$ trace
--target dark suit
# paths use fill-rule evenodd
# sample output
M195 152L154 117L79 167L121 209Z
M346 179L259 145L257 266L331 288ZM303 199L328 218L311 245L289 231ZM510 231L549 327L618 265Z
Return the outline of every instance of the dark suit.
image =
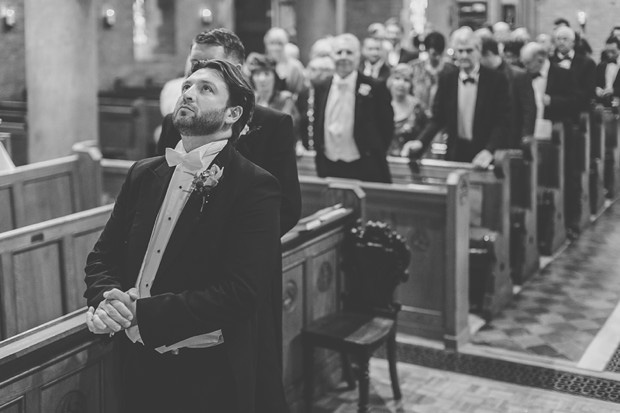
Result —
M574 78L569 71L552 63L549 68L546 90L546 94L550 96L550 104L545 107L544 118L556 122L563 121L567 119L576 120L578 104L578 93Z
M523 137L533 135L534 131L536 115L536 105L534 93L532 86L531 78L524 70L503 62L497 69L506 76L508 80L509 92L511 99L511 121L509 141L505 143L507 148L520 148L520 144Z
M437 91L433 105L433 117L419 138L427 149L433 137L444 128L448 135L446 160L471 162L477 153L485 149L492 153L497 149L505 145L505 138L508 134L508 126L510 122L510 101L508 93L508 81L502 73L481 66L479 73L476 103L474 114L472 139L469 150L465 152L459 150L458 129L458 93L460 78L459 80L459 70L447 67L439 74Z
M419 58L419 52L417 51L412 51L401 47L399 51L400 52L399 57L398 63L407 63L414 60Z
M144 346L130 343L123 333L117 334L124 365L123 383L125 411L169 412L174 411L207 411L210 396L217 399L219 392L226 394L227 406L215 410L241 413L286 412L277 342L278 336L272 310L274 297L271 286L278 279L281 259L279 226L280 194L278 183L273 176L247 160L228 144L213 161L225 171L202 212L200 195L191 195L181 214L165 250L149 297L137 299L137 320ZM89 306L97 307L105 291L115 288L125 291L135 285L156 219L175 167L169 167L162 156L139 161L130 169L109 221L87 260L85 296ZM154 348L221 329L225 342L211 349L181 349L180 355L156 354Z
M607 62L602 61L597 65L595 73L596 87L601 87L599 88L605 89L606 85L606 77L605 75L607 67ZM620 76L616 75L615 79L613 83L613 96L606 101L602 102L607 106L611 106L611 99L614 97L620 97Z
M575 54L571 61L570 71L574 80L576 88L576 94L577 102L576 111L589 111L591 101L595 96L596 74L596 64L592 59L586 56L575 53ZM556 54L550 59L552 63L558 64L561 60L556 51Z
M355 88L354 128L353 134L356 146L360 154L360 174L354 178L366 181L382 182L391 183L391 178L386 156L394 131L393 110L391 104L391 96L384 83L358 72L357 81ZM317 174L322 177L329 176L334 176L329 168L330 163L325 156L325 138L324 134L325 124L325 110L333 78L325 84L315 87L314 134L314 143L316 151L316 162ZM367 85L369 92L362 95L360 85Z
M268 171L278 179L282 190L281 221L281 235L286 233L295 226L301 215L301 199L295 152L295 139L291 117L280 112L267 108L256 106L253 116L249 124L249 133L240 137L237 143L237 150L249 160ZM160 138L157 144L157 155L163 155L167 147L174 148L181 138L180 134L173 124L171 114L164 118Z
M386 62L384 62L380 67L378 72L378 76L374 78L380 81L385 82L386 82L391 73L391 69L390 65ZM360 73L364 73L365 67L365 62L362 60L359 67L359 71Z

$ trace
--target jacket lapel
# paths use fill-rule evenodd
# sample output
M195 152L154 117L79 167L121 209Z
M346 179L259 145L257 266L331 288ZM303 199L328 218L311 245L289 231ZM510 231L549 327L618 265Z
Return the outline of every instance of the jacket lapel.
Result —
M358 95L357 91L359 90L363 79L362 80L363 74L358 72L354 93L355 98L354 121L354 128L353 135L359 149L360 145L357 138L361 136L358 129L358 124L359 126L364 125L362 117L363 113L361 106L362 101L362 97Z
M486 76L486 72L481 65L479 72L478 85L477 91L476 102L474 112L474 116L472 128L472 139L476 139L479 135L478 131L480 123L483 121L485 114L484 108L482 107L483 103L487 101L487 97L486 96L488 87L488 77Z
M183 251L185 243L189 240L192 232L198 227L198 223L209 214L210 204L221 190L222 186L226 185L227 177L227 172L226 168L229 164L234 149L232 143L229 142L213 161L209 168L214 164L225 170L218 184L213 189L209 197L210 201L206 204L201 213L202 201L202 197L195 193L191 194L179 217L165 250L158 270L158 274L166 269L171 263L175 262L179 254Z

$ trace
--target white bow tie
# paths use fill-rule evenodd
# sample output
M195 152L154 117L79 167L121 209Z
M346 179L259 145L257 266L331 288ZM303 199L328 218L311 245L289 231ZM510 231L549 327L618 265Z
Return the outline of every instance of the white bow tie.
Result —
M187 153L181 153L175 150L170 148L166 148L165 157L167 162L170 167L176 166L180 164L187 169L191 171L195 171L202 168L202 163L199 151L194 151Z

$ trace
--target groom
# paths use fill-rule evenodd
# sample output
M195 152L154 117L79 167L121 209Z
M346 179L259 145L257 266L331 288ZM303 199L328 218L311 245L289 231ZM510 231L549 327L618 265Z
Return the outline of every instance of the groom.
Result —
M240 155L233 146L251 115L254 107L254 93L237 68L225 60L197 61L183 85L183 93L174 110L174 124L181 131L182 141L164 156L139 161L130 169L109 221L87 260L86 270L87 326L95 334L117 334L122 355L122 412L193 412L278 413L286 411L279 366L276 328L272 312L274 299L270 287L278 273L280 256L280 190L275 178Z

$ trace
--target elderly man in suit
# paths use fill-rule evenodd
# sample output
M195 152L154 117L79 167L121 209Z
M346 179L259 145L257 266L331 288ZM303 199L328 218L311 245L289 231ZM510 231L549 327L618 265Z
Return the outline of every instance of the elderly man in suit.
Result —
M385 84L358 72L360 57L360 42L353 34L343 34L334 38L332 45L335 65L335 74L327 83L317 86L315 91L314 112L314 143L316 151L316 167L318 175L322 177L337 177L379 182L390 182L391 178L387 162L386 155L394 132L393 112L390 95Z
M575 139L570 135L578 112L578 90L573 76L570 71L550 62L547 51L543 45L533 42L525 45L521 52L521 58L527 71L533 78L532 82L537 106L537 119L545 119L555 122L562 122L569 127L564 129L569 132L566 136L564 156L565 166L565 203L564 207L567 236L572 239L577 238L580 232L579 223L581 212L581 198L582 190L580 178L580 172L577 167L579 151L575 144Z
M589 111L591 102L595 97L596 77L596 63L589 57L575 52L575 33L570 27L564 26L559 26L553 33L555 47L555 51L549 60L559 66L570 71L576 83L577 89L577 105L576 109L579 111Z
M448 135L446 159L451 161L470 162L479 167L486 168L492 163L494 151L503 146L510 122L510 99L508 93L508 81L503 74L480 65L481 49L481 41L469 27L462 27L453 33L452 44L456 54L458 69L447 67L439 76L438 87L433 106L433 115L432 120L420 136L419 140L407 142L403 148L403 153L418 158L440 130L445 129Z
M182 141L166 152L166 156L139 160L129 171L110 218L87 260L86 270L87 326L95 334L117 334L122 360L122 412L202 412L209 411L238 413L287 412L280 369L277 326L272 314L271 285L280 270L279 185L272 175L244 158L233 146L254 109L254 94L238 68L222 59L197 62L183 85L183 96L177 103L173 116L175 126L181 131Z
M502 146L510 148L519 148L523 137L533 135L534 131L536 115L536 105L532 86L531 77L522 69L511 65L504 61L500 55L497 41L492 38L487 38L482 40L482 55L481 62L482 66L495 70L503 74L507 78L509 87L509 93L511 101L511 121L508 138Z
M295 139L292 120L290 116L268 108L257 106L247 127L236 143L238 151L249 160L268 171L277 178L282 188L281 221L281 234L285 233L295 226L301 215L301 198L297 170L295 150ZM240 68L245 60L245 49L239 38L233 33L225 29L214 29L197 35L193 41L189 56L190 62L194 63L199 60L222 59L232 62ZM160 156L165 153L166 148L174 148L181 139L181 135L172 122L172 115L168 115L163 119L161 135L157 145L157 152Z

